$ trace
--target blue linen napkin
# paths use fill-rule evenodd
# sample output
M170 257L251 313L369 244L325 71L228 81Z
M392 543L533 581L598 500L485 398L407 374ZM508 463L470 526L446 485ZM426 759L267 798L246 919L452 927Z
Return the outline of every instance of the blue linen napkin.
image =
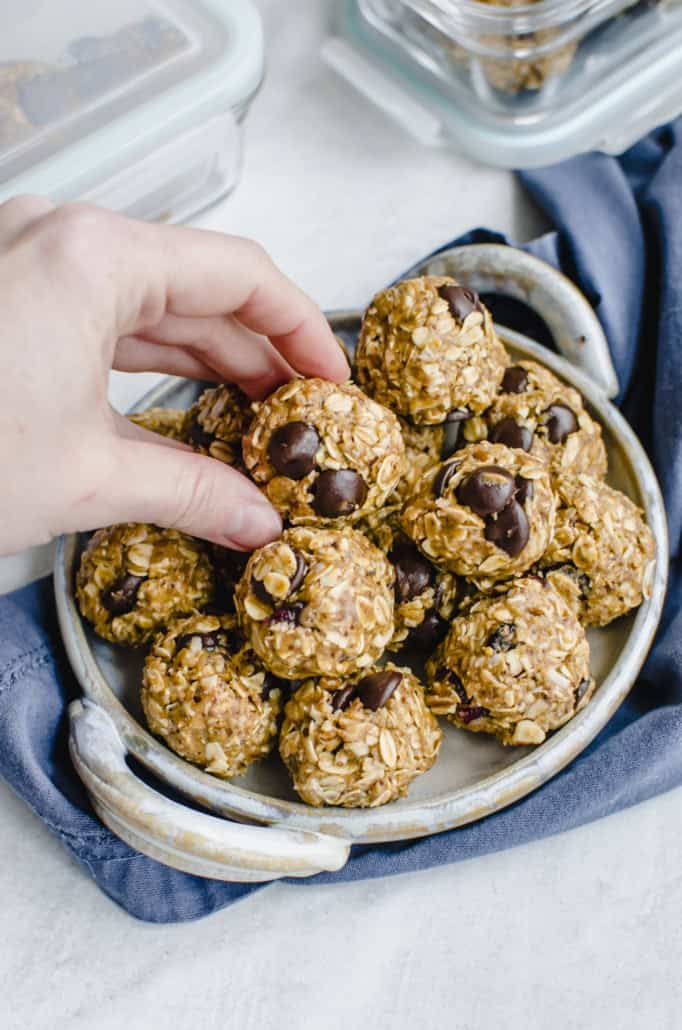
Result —
M621 385L620 403L651 454L665 495L671 533L671 583L660 630L636 688L592 745L563 772L531 796L478 823L422 840L388 845L356 847L346 867L340 872L292 882L302 885L382 876L444 864L507 848L582 824L682 784L682 580L679 545L682 522L682 119L651 134L618 159L593 153L550 168L520 174L523 183L554 224L555 230L526 248L563 270L591 300L605 328ZM79 692L60 645L49 579L0 599L0 772L108 895L137 918L159 923L195 919L235 902L261 886L212 881L171 870L127 847L97 821L68 756L66 705ZM498 320L523 331L529 326L512 309L496 310ZM457 242L506 242L501 236L478 229Z

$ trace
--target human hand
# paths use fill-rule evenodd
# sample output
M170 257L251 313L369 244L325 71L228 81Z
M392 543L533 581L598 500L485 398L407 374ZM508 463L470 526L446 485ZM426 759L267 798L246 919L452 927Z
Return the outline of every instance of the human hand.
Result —
M91 207L74 204L55 209L46 199L20 196L0 206L0 461L4 476L0 506L0 555L44 542L61 533L127 521L142 521L179 529L228 547L250 549L276 537L281 530L280 518L254 484L228 466L131 424L108 405L108 370L163 372L192 378L236 382L251 398L260 398L297 373L343 382L350 371L321 311L275 267L261 247L249 240L206 231L141 223Z

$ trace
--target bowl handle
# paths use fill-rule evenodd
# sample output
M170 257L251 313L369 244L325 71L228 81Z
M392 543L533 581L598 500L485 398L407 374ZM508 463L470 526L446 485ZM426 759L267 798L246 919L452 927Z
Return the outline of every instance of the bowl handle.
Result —
M147 785L132 772L125 761L126 749L112 718L100 707L87 699L73 701L70 706L70 751L75 766L89 793L97 814L110 829L133 848L154 859L185 872L214 879L244 882L262 882L287 876L302 877L340 869L348 859L349 845L342 839L301 830L245 825L200 812L168 799Z
M604 332L593 309L585 297L567 277L547 263L523 251L501 244L473 244L446 249L413 266L402 278L423 275L451 275L463 285L482 293L496 293L510 296L525 303L545 321L561 354L578 367L611 399L618 394L619 385Z

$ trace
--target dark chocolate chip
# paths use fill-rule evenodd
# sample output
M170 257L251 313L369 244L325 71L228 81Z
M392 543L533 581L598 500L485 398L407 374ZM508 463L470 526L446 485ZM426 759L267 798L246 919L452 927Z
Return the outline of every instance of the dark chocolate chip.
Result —
M298 602L285 604L278 607L274 610L268 621L269 624L286 623L292 625L298 625L301 613L305 607L304 603Z
M518 502L523 505L528 501L532 500L534 495L534 484L532 480L526 479L520 475L517 475L515 481L516 492L515 495Z
M471 412L465 408L454 408L445 416L445 422L451 424L460 423L467 420L471 417Z
M130 574L124 574L107 589L103 592L101 600L104 607L114 616L125 615L134 609L139 588L146 578Z
M514 418L506 417L494 425L489 434L489 441L495 443L500 443L512 448L516 448L528 452L532 445L533 435L530 429L515 422Z
M315 468L315 457L320 445L320 439L314 427L300 421L293 421L282 426L273 433L268 444L268 456L275 469L282 475L295 480L301 480Z
M453 317L460 321L464 321L469 314L474 311L482 312L483 310L480 300L476 292L458 285L443 285L438 290L440 297L447 301Z
M408 601L424 592L433 582L435 575L435 570L429 561L422 556L415 544L404 536L399 536L389 554L389 559L394 566L396 575L395 586L396 601L400 603Z
M486 641L486 646L495 652L505 652L511 650L516 646L516 629L514 623L506 623L499 626L492 632Z
M266 701L275 690L280 690L283 692L288 688L288 684L284 681L270 672L266 671L261 690L261 698Z
M256 598L266 605L272 605L276 603L274 598L270 595L265 586L264 582L253 577L251 578L251 589Z
M515 488L514 476L507 470L496 465L480 466L459 484L457 491L457 499L459 503L470 508L480 516L484 516L498 513L504 508L514 496Z
M220 629L214 632L200 633L190 633L182 634L175 639L176 653L188 646L195 637L199 638L202 650L213 651L220 649L235 652L242 646L243 639L238 631Z
M448 623L434 611L429 611L421 623L410 631L406 643L421 651L429 651L434 649L446 635L448 628Z
M578 430L578 422L573 410L562 404L556 403L549 406L543 414L548 437L551 443L560 444L564 442L568 435Z
M473 705L458 705L456 712L456 716L466 725L489 714L489 710L483 706Z
M333 711L345 710L352 702L356 695L356 688L354 684L349 684L332 693L331 706Z
M355 688L358 696L364 707L375 711L384 706L390 698L402 680L402 674L394 670L385 670L366 676L357 683Z
M325 470L318 476L314 488L314 508L319 515L325 518L335 518L345 516L362 506L367 496L367 487L362 477L355 471L348 469Z
M575 704L578 705L582 699L589 688L591 683L591 679L583 679L575 690L574 695L575 700Z
M452 670L445 667L438 668L437 678L445 681L451 685L459 698L462 704L467 705L470 701L465 689L458 675Z
M299 551L294 551L296 559L296 568L290 582L288 597L290 596L298 590L304 580L307 570L307 566L303 556Z
M459 462L455 461L451 461L441 467L434 479L433 486L433 491L436 496L443 496L447 488L450 481L456 472L459 466Z
M507 553L511 557L515 557L521 552L528 542L530 530L528 520L524 510L516 500L512 500L497 516L490 516L486 519L485 538Z
M198 420L194 419L191 423L189 429L189 438L191 443L197 447L202 447L207 450L209 449L214 440L214 435L205 430Z
M501 387L502 392L509 394L518 394L526 391L528 384L528 375L525 369L520 366L510 366L506 371L502 380Z

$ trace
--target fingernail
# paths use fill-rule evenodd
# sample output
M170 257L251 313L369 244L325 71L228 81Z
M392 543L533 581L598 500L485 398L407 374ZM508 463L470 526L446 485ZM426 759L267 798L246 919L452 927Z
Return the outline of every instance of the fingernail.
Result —
M247 550L251 550L275 539L281 535L282 525L280 517L272 506L266 503L246 503L235 512L233 520L226 533L227 542L225 546L233 546Z

